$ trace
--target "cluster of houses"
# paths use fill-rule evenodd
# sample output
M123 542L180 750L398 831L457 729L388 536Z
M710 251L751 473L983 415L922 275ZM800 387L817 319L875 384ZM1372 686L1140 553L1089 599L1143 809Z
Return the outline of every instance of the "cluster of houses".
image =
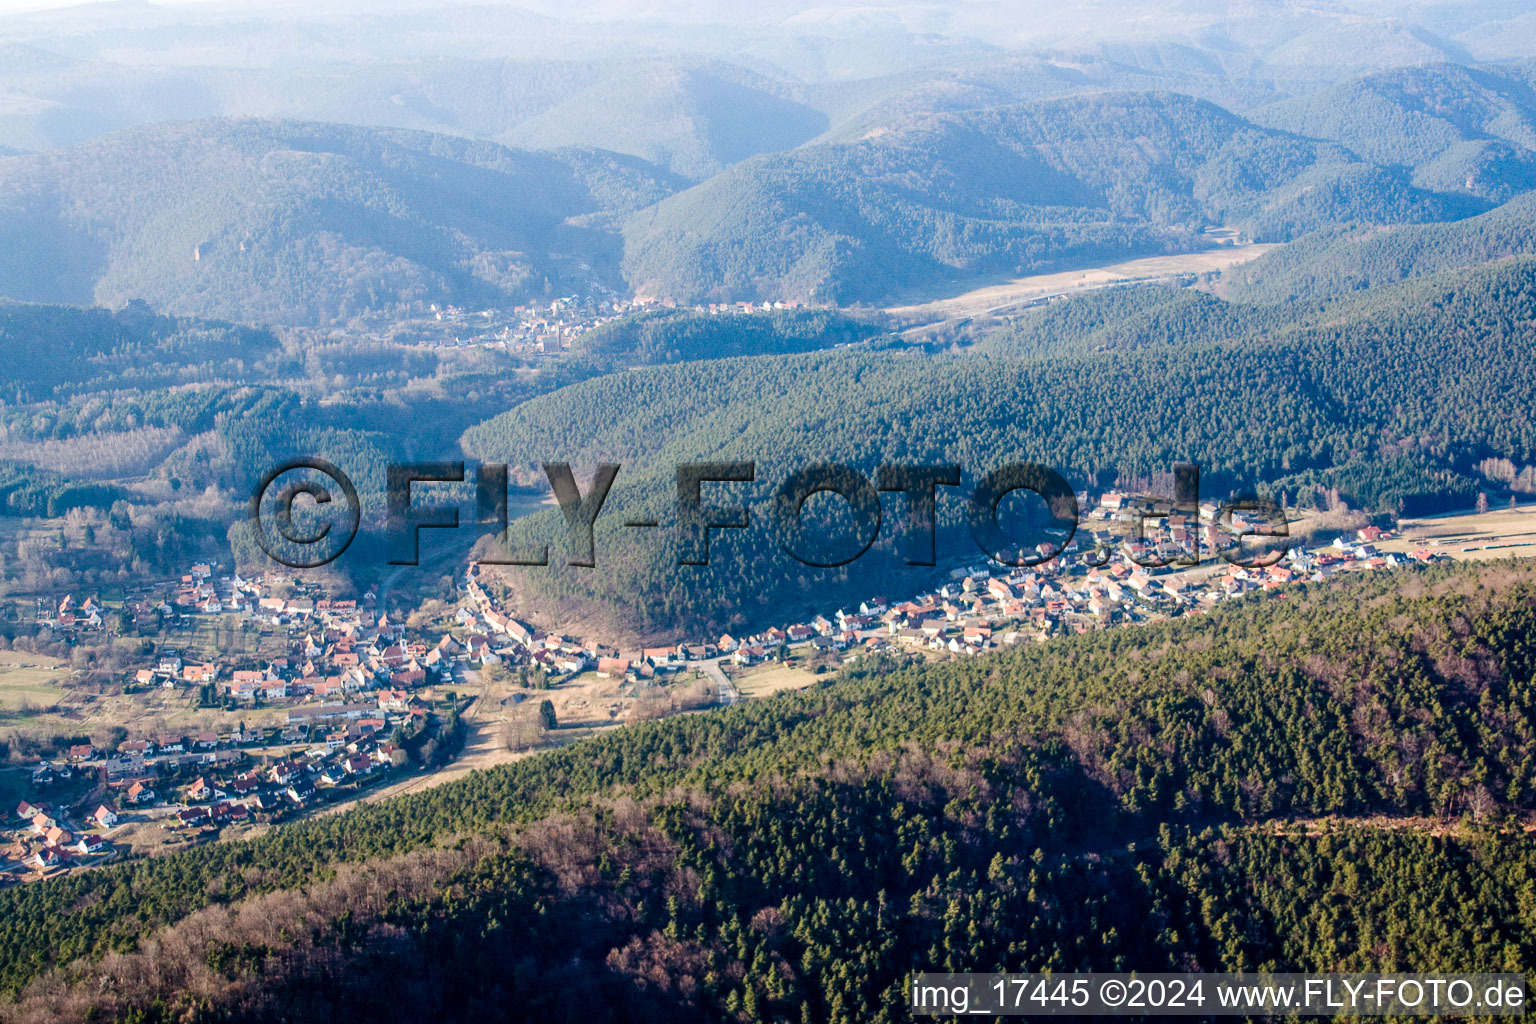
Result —
M213 830L261 815L266 819L309 806L329 788L362 783L408 762L406 752L389 737L410 726L409 717L425 713L419 700L400 690L381 690L369 703L349 706L333 714L307 716L280 729L124 741L115 751L102 752L85 743L69 748L70 764L52 765L54 772L45 778L34 772L34 782L44 784L74 775L93 776L98 783L90 792L107 795L79 828L69 823L67 810L55 810L40 802L25 801L17 808L9 864L0 856L0 881L7 871L47 873L100 862L114 851L107 834L130 814L137 820L153 820L170 829ZM273 757L270 747L282 748L281 756Z
M330 599L318 587L275 576L247 580L236 574L216 577L214 565L195 565L164 594L125 602L129 613L164 616L240 613L287 635L286 656L229 664L187 657L177 649L161 648L148 665L132 670L127 681L132 687L201 688L223 701L284 706L285 724L260 728L235 727L186 735L135 736L106 751L82 742L30 768L34 792L73 781L108 800L91 819L96 825L121 812L152 818L171 828L214 829L260 814L270 816L304 806L329 787L357 784L408 760L394 736L418 737L431 723L431 706L417 694L424 687L452 679L453 664L466 656L464 647L447 634L435 643L409 634L402 624L374 611L371 592L361 601ZM67 843L47 834L16 858L16 868L51 872L80 864L88 856L75 848L80 830L61 825L72 834ZM66 595L55 614L74 614L78 624L103 612L95 597L78 602ZM252 766L275 755L286 759L273 768Z
M103 615L104 609L94 597L88 597L78 603L72 594L67 594L62 597L53 610L52 616L43 618L55 629L65 631L87 629L99 629L104 625Z
M483 665L497 664L541 672L548 679L555 680L582 672L613 652L609 648L584 646L580 641L562 635L537 631L530 626L504 613L479 582L479 565L472 562L465 571L464 587L468 600L456 613L454 621L468 632L458 643L467 661Z
M763 313L779 310L804 308L805 304L799 300L783 301L765 301L756 303L744 301L702 304L692 307L695 312L713 315L750 315L756 313Z
M450 329L451 339L445 334L441 343L463 346L491 347L524 354L559 354L568 351L576 339L607 322L646 308L651 304L616 298L588 300L572 295L555 299L546 304L514 307L510 316L494 309L468 313L452 306L433 310L435 320Z
M0 849L0 879L14 879L18 872L35 872L39 877L78 865L102 863L116 855L116 849L103 833L118 823L118 815L105 805L99 806L82 825L76 825L66 811L54 808L45 803L23 800L14 808L8 845Z
M1400 564L1404 559L1395 553L1379 551L1376 546L1379 542L1394 539L1392 531L1374 526L1367 526L1356 533L1353 538L1341 536L1334 540L1325 554L1331 554L1337 559L1365 562L1371 568L1382 568ZM1425 547L1409 553L1407 559L1418 562L1427 562L1435 559L1435 553Z
M179 789L180 805L167 824L173 827L205 828L244 821L256 814L270 815L307 807L321 797L322 790L364 780L406 763L405 752L374 728L374 723L360 723L353 729L331 733L324 741L269 765L250 765L240 770L204 773Z
M1373 546L1393 534L1373 525L1317 551L1292 545L1272 565L1223 564L1222 571L1183 571L1231 543L1232 531L1251 533L1263 526L1259 517L1241 512L1230 514L1228 527L1217 527L1218 508L1203 505L1196 523L1177 515L1144 516L1120 493L1104 494L1083 527L1058 555L1030 568L1007 568L994 563L956 569L939 589L902 602L874 596L857 606L742 637L729 635L622 652L600 646L582 647L567 638L543 635L504 613L478 582L476 565L465 574L469 604L459 612L459 622L481 631L469 639L471 656L544 666L553 677L592 667L600 678L648 681L698 662L720 659L740 668L760 664L796 646L829 653L907 648L971 655L1018 642L1176 614L1198 613L1220 601L1325 578L1340 570L1386 569L1407 559L1426 563L1437 556L1426 548L1405 556L1380 552ZM1142 521L1141 536L1128 539L1123 523L1134 516Z
M168 619L197 614L216 614L248 610L250 604L238 590L228 590L221 596L213 578L214 566L210 563L200 563L193 566L161 596L155 599L142 598L126 602L125 609L138 626L157 627ZM77 603L73 594L65 594L47 621L57 630L102 628L104 609L94 596L88 596Z
M511 310L499 309L466 310L453 305L429 307L430 321L419 326L422 343L459 347L472 346L494 348L529 355L554 355L567 352L582 335L610 321L655 307L658 303L649 299L626 299L599 287L593 296L567 295L542 303L515 306Z
M363 601L328 599L311 586L282 597L272 592L279 580L275 577L247 580L236 574L221 581L226 592L198 605L198 610L213 613L242 611L261 625L285 629L293 641L289 655L239 667L183 657L177 649L160 650L154 663L135 670L130 681L135 687L213 687L220 697L241 702L342 701L379 688L414 689L446 679L459 649L449 636L434 645L421 638L408 638L403 624L372 610L372 593L366 594ZM195 589L215 589L201 565L192 574Z
M440 345L491 347L528 355L548 355L568 352L578 338L602 325L631 314L657 308L676 308L676 303L647 297L624 298L608 292L591 297L564 296L545 303L516 306L509 312L493 309L467 311L455 306L430 307L433 340ZM799 301L706 303L691 307L695 313L711 315L748 315L804 306Z
M1177 522L1157 524L1164 536L1122 545L1106 558L1104 552L1114 538L1088 533L1081 543L1075 541L1057 558L1033 568L998 571L984 566L954 571L951 582L930 594L887 607L881 598L862 604L857 614L838 612L834 623L819 617L808 624L822 638L860 639L866 646L879 649L889 644L973 654L1027 637L1037 639L1163 616L1201 612L1217 603L1258 591L1272 591L1295 583L1322 580L1341 570L1383 569L1400 563L1401 556L1377 553L1366 540L1336 542L1336 547L1319 550L1290 547L1271 565L1222 564L1220 571L1193 571L1194 565L1180 566L1178 558L1193 549L1193 531L1183 531ZM1429 562L1436 555L1424 549L1406 557ZM1387 533L1371 526L1361 534L1389 540ZM1208 552L1220 539L1212 535L1205 538ZM770 631L768 642L778 641L778 631Z

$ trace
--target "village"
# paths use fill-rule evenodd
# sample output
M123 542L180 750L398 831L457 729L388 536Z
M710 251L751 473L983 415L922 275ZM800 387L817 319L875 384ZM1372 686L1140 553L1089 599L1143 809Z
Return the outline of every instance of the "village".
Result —
M173 846L213 837L226 826L279 821L331 800L344 799L412 764L435 766L452 757L459 702L452 694L444 700L422 700L433 684L453 681L451 662L460 653L451 643L428 644L408 638L402 624L370 611L371 593L363 601L328 599L312 585L282 581L287 597L274 596L277 577L249 581L236 574L216 578L213 565L193 565L171 594L126 602L127 614L173 621L188 616L245 617L269 634L281 630L292 652L251 667L185 658L180 650L165 647L123 681L125 693L185 692L203 706L234 706L260 724L239 723L229 730L138 735L129 727L111 750L80 742L27 768L31 793L68 793L68 802L34 797L16 805L9 847L0 846L0 879L22 873L44 875L108 860L119 852L117 841L147 822L163 832L152 844ZM50 620L58 631L102 629L102 607L95 599L63 597Z
M642 297L626 298L605 290L586 295L564 295L543 303L532 303L504 309L494 308L467 310L454 305L430 304L421 314L387 323L389 340L432 347L489 348L535 360L569 353L582 336L599 327L623 317L652 310L681 308L673 301ZM766 301L699 304L682 308L713 316L749 315L803 306L800 302ZM376 333L378 341L385 335Z
M1314 546L1291 545L1252 569L1209 556L1260 525L1241 511L1219 528L1215 506L1203 506L1193 525L1176 515L1149 516L1122 494L1103 494L1063 551L1028 568L990 563L949 568L946 583L902 601L879 596L747 635L687 639L634 649L542 632L492 597L475 562L461 573L457 606L428 628L412 629L380 609L371 589L355 600L328 596L320 585L271 572L255 579L195 564L165 592L124 602L123 614L160 621L235 620L283 652L259 659L208 660L162 645L122 680L127 695L170 693L225 711L232 727L185 734L139 734L130 726L111 750L77 742L27 767L28 795L13 805L0 848L0 883L35 879L112 860L218 838L353 800L394 777L442 769L463 743L466 686L493 672L512 681L509 705L592 681L631 699L666 687L684 673L709 683L714 704L729 704L762 691L749 683L776 664L816 662L786 689L812 684L829 668L883 652L896 657L964 657L1025 642L1206 611L1222 602L1328 577L1448 557L1428 546L1401 553L1379 547L1396 539L1391 531L1369 525ZM96 598L65 595L48 614L50 627L64 633L104 629L104 608ZM606 711L615 727L629 721L618 699Z
M1447 556L1424 547L1405 554L1378 550L1377 545L1394 538L1392 531L1370 525L1314 549L1295 544L1274 550L1262 565L1251 555L1229 562L1209 557L1211 552L1232 549L1232 537L1258 533L1260 520L1238 511L1228 527L1217 526L1218 507L1202 505L1198 531L1178 516L1143 516L1123 494L1106 493L1077 534L1061 551L1028 568L1009 568L994 562L952 568L947 582L931 592L895 602L882 596L742 637L726 635L602 655L586 648L599 676L643 682L690 665L720 680L722 703L736 699L731 674L784 657L797 648L849 661L861 654L903 649L941 654L974 655L999 647L1113 626L1203 612L1218 603L1303 582L1319 582L1338 572L1383 570L1410 561L1425 563ZM471 565L466 589L472 605L460 612L521 641L532 634L498 605L474 579L477 568ZM1142 538L1127 539L1127 526L1138 519L1145 526Z

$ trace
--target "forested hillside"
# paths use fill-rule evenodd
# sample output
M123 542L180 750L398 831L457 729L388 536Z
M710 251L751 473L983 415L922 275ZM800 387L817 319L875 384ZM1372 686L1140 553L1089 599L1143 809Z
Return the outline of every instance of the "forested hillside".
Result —
M686 177L636 156L583 148L533 153L447 136L287 121L217 120L160 124L40 154L0 157L0 295L29 300L117 305L137 297L166 312L288 324L315 324L439 303L503 306L598 284L686 302L721 299L793 299L846 304L939 292L999 277L1207 247L1206 227L1226 224L1255 239L1281 240L1342 223L1394 224L1449 220L1480 212L1494 193L1438 180L1415 182L1403 168L1356 156L1342 145L1263 127L1209 102L1173 93L1104 93L980 108L988 90L1050 91L1039 66L949 95L950 106L893 84L827 103L884 110L890 119L794 149L824 127L822 115L782 90L734 73L665 66L624 103L657 108L632 121L656 152L618 132L613 143L698 178L725 169L690 189ZM630 124L602 81L585 91L556 74L548 112L507 137L549 146L592 142L585 105ZM1484 111L1489 130L1521 135L1515 115ZM1447 113L1477 114L1473 99L1446 100ZM1519 175L1492 167L1488 174L1520 192ZM1099 68L1107 79L1137 80Z
M857 142L805 146L791 153L754 158L638 214L626 225L624 268L637 291L689 301L708 299L812 299L846 304L950 287L951 283L1200 247L1202 228L1226 223L1257 239L1281 240L1341 221L1397 222L1445 219L1476 211L1475 201L1429 194L1333 145L1264 129L1214 105L1175 94L1105 94L914 119L873 129Z
M777 310L769 314L735 315L698 314L690 311L670 310L638 314L605 324L582 337L574 349L576 356L606 369L756 355L783 355L838 347L865 340L880 332L875 323L827 310L790 311Z
M1356 224L1321 229L1248 263L1231 268L1222 276L1222 292L1232 298L1259 303L1283 303L1292 300L1317 300L1411 278L1460 269L1507 257L1536 253L1536 196L1521 196L1481 215L1452 223L1392 226Z
M0 302L0 356L10 370L0 390L0 516L60 518L77 508L98 509L132 539L136 573L169 573L189 551L171 541L179 537L218 538L196 554L214 560L265 558L248 538L240 521L244 501L261 475L284 459L319 456L343 467L364 495L369 515L383 518L385 463L435 457L454 446L463 430L531 394L554 388L507 354L474 349L412 347L344 334L292 333L154 313L141 302L117 310ZM355 565L372 567L380 556L364 537ZM50 585L101 583L100 577L60 575ZM417 418L411 430L398 429L406 407Z
M1078 487L1147 479L1184 459L1199 463L1206 494L1257 487L1291 503L1311 505L1329 488L1369 511L1413 512L1470 505L1482 485L1474 466L1493 454L1525 465L1536 461L1536 425L1524 397L1536 391L1536 369L1529 324L1536 312L1536 261L1527 259L1346 298L1333 306L1276 308L1230 304L1197 293L1152 289L1084 297L1026 316L966 354L932 357L905 350L851 350L659 367L615 374L530 401L466 433L463 447L476 459L522 463L564 459L585 467L608 460L624 466L598 526L595 569L513 569L508 575L529 612L553 615L573 603L638 628L749 628L794 611L826 610L879 593L904 593L921 584L887 547L899 530L889 524L875 550L844 569L813 569L784 555L768 518L773 494L790 473L817 462L846 462L870 476L880 463L959 463L968 487L982 474L1016 459L1050 464ZM674 521L676 464L725 459L756 461L756 483L715 486L752 510L752 530L722 532L712 541L709 567L681 567L666 536L640 535L616 525L632 517ZM941 550L961 559L976 550L960 526L963 488L940 490ZM519 542L561 541L564 528L553 511L515 524Z
M1415 185L1438 191L1463 191L1499 202L1536 187L1536 64L1528 63L1468 67L1452 63L1392 69L1252 111L1255 122L1308 137L1336 140L1364 159L1380 165L1410 167Z
M626 729L400 799L294 825L252 841L209 846L0 892L0 980L21 998L0 1009L12 1021L235 1019L317 1021L428 1002L442 1019L563 1017L576 987L584 1020L905 1021L901 985L913 970L1410 970L1448 962L1463 970L1530 970L1536 847L1513 819L1535 811L1536 579L1528 565L1497 563L1369 576L1235 604L1192 620L1105 632L939 665L870 663L806 693ZM1333 814L1362 825L1317 822Z
M624 213L659 199L672 188L673 176L632 158L602 159L593 153L535 154L457 138L301 122L217 120L157 125L42 154L0 159L0 295L27 300L116 305L138 298L165 312L289 324L325 323L369 311L397 311L412 303L508 304L546 295L563 281L556 255L579 256L615 284L616 238L606 230L566 222L582 216Z
M78 506L106 509L125 496L117 486L89 481L37 448L40 458L21 458L27 441L74 439L117 432L114 440L101 440L100 449L116 447L115 463L136 463L139 447L171 446L196 414L190 410L209 404L208 398L177 390L183 385L209 383L271 372L285 360L276 341L269 332L221 323L157 316L139 305L116 311L0 303L0 361L6 368L4 394L0 396L0 516L58 516ZM160 399L117 404L102 398L111 389L152 389ZM79 398L80 423L48 413Z
M279 356L277 341L267 331L216 322L158 316L140 303L118 311L0 302L0 360L6 367L3 399L16 404L122 387L149 387L253 375L271 367L261 363Z

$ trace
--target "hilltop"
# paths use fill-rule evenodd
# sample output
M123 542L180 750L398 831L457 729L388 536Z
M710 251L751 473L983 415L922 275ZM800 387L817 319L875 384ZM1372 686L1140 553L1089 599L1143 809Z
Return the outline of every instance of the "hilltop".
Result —
M1523 195L1478 216L1448 223L1395 225L1353 223L1320 229L1246 264L1225 271L1219 286L1224 294L1238 300L1265 303L1327 299L1404 280L1468 268L1509 257L1536 254L1536 238L1530 228L1536 220L1536 196Z
M424 303L510 304L551 293L579 262L612 283L616 238L601 227L601 215L625 212L660 198L674 187L674 177L637 159L582 151L536 154L447 136L300 122L212 119L139 128L60 150L0 160L0 295L26 300L117 306L137 297L166 312L285 324L313 324ZM600 226L572 223L596 215Z
M810 144L792 152L749 159L634 216L625 227L624 273L636 291L688 301L746 299L811 300L844 304L890 300L919 290L927 294L956 281L1004 277L1204 246L1202 228L1225 224L1256 240L1282 240L1344 220L1384 222L1443 220L1481 209L1475 200L1430 194L1332 144L1262 128L1211 103L1176 94L1130 94L1078 97L959 113L920 116L871 130L855 142Z
M1364 159L1380 165L1408 167L1415 185L1439 191L1462 191L1499 202L1536 187L1536 63L1468 67L1447 63L1391 69L1256 109L1248 114L1256 123L1309 137L1336 140Z

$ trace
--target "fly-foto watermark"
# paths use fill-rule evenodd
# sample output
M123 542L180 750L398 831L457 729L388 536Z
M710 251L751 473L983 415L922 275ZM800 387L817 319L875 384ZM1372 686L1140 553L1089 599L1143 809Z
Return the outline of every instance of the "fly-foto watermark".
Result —
M885 516L880 493L899 494L903 508L902 546L907 565L935 566L939 489L959 487L963 471L956 465L880 465L873 480L852 466L822 462L791 473L776 489L767 516L782 550L804 565L826 569L851 563L868 551L880 535ZM362 504L353 482L337 466L317 458L297 458L275 466L264 475L250 498L249 517L256 544L273 560L293 568L317 568L338 558L362 526ZM1011 566L1037 566L1062 555L1079 529L1081 509L1074 489L1059 472L1040 464L1017 461L986 472L965 497L965 522L976 545L991 560ZM676 504L671 529L679 566L708 566L712 531L751 529L752 517L740 489L757 482L756 463L749 461L682 463L675 468ZM1128 503L1118 518L1127 527L1122 546L1129 558L1146 568L1201 562L1199 467L1182 462L1174 467L1174 496L1144 495ZM394 463L387 467L384 532L389 565L418 565L421 530L458 530L464 503L418 500L414 484L466 484L464 462ZM566 565L590 568L596 565L595 527L621 469L619 464L601 463L584 493L567 462L541 464L567 526ZM1283 555L1288 529L1284 512L1272 501L1248 494L1217 505L1215 518L1230 539L1261 538L1263 551L1244 550L1240 544L1213 552L1228 563L1248 567L1272 564ZM507 547L509 466L484 462L473 469L475 525L496 528L500 551L478 559L488 565L549 566L551 545L541 542L516 551ZM837 496L854 541L833 554L818 550L814 527L803 513L808 500L822 492ZM1017 493L1033 494L1043 506L1031 537L1011 535L999 513L1006 498ZM1190 524L1194 539L1170 553L1146 542L1144 524L1152 519ZM661 528L659 519L626 517L621 525L638 530ZM1086 560L1103 565L1111 552L1101 546ZM304 515L298 515L301 495L309 498ZM1239 512L1247 525L1233 526Z

